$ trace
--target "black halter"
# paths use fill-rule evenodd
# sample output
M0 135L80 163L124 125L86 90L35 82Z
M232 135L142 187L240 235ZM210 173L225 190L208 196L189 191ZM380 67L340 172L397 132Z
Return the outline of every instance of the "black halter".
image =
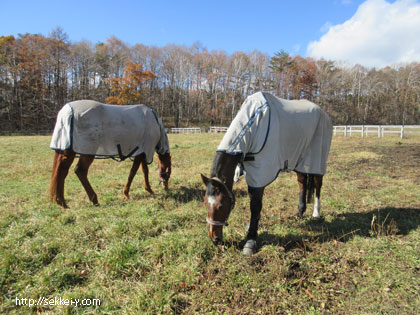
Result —
M161 177L166 175L170 174L169 173L165 171L166 172L159 172L160 178L161 176L160 183L164 183L168 182L168 180Z

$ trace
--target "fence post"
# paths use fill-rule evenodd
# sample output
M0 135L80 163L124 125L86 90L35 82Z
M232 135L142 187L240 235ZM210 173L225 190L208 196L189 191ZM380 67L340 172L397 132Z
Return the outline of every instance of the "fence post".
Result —
M344 131L344 135L346 138L347 134L347 126L346 124Z
M401 128L401 133L400 136L402 140L404 137L404 125L402 125Z
M364 125L362 125L361 137L364 137Z

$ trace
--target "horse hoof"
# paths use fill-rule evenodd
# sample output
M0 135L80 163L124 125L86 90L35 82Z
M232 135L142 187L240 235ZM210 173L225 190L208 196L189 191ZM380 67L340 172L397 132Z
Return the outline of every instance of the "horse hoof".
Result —
M303 217L303 213L300 213L299 210L296 214L296 216L298 219L302 219Z
M63 208L66 209L68 209L68 207L65 201L57 201L57 204Z
M249 256L255 254L257 246L256 240L250 239L249 239L244 246L243 251L243 255Z

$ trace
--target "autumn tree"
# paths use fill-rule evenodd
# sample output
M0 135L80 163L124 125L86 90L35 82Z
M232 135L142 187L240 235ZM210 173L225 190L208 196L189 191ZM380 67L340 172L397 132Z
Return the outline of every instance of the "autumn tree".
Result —
M69 63L70 49L70 45L68 42L68 35L59 27L52 31L50 35L47 39L48 41L47 45L49 56L47 57L49 61L48 66L48 89L52 95L50 102L55 104L55 109L61 108L67 98L67 91L68 93L67 85L68 81L67 80Z
M15 40L14 36L0 36L0 103L0 119L3 125L10 125L12 119L14 95L14 82L16 78L12 71L14 62Z
M26 34L17 39L15 65L13 71L16 76L16 84L15 86L16 92L18 116L15 121L18 125L20 130L31 129L43 123L45 118L48 117L49 107L47 106L49 102L48 92L49 94L48 83L50 76L48 71L49 61L48 39L40 35L34 35Z
M126 68L123 77L119 78L110 78L106 81L110 84L110 88L112 96L106 98L106 102L115 104L119 105L128 104L136 104L141 103L141 88L143 83L156 77L154 73L148 70L143 71L143 66L140 64L135 64L130 61L126 61Z

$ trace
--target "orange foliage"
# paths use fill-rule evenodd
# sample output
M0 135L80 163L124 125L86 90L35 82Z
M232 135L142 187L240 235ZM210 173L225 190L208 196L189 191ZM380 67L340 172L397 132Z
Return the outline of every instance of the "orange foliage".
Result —
M106 102L109 104L115 104L119 105L128 104L135 104L141 102L141 95L140 90L144 82L155 78L156 76L154 73L148 70L143 72L143 68L141 64L135 64L130 61L126 61L126 68L124 72L124 76L120 78L111 78L106 80L111 86L111 92L112 96L106 98Z

